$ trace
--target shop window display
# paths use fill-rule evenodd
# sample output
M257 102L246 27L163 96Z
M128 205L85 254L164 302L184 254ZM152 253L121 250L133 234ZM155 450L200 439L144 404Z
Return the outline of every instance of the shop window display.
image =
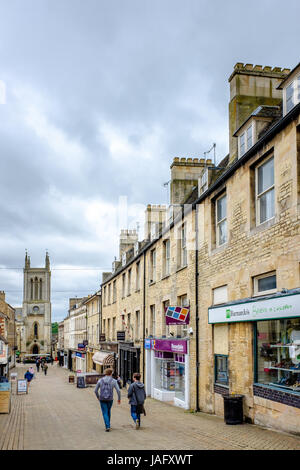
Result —
M172 391L175 392L175 397L181 400L185 401L185 356L181 354L176 354L165 352L155 351L156 375L156 379L155 383L157 388L168 391Z
M288 319L265 321L257 322L257 382L267 385L271 385L285 389L300 392L300 318L295 319Z

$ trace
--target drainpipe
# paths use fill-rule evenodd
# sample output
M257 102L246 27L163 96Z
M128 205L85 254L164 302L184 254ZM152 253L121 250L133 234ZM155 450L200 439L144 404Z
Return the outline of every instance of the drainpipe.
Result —
M195 250L195 295L196 319L196 412L200 411L199 402L199 365L200 367L199 358L199 313L198 296L199 298L198 287L199 274L198 263L198 249L199 251L198 242L198 232L199 234L198 225L198 203L195 206L195 218L196 216L195 225L195 235L196 239Z
M146 251L144 251L143 256L143 265L144 263L143 270L143 346L142 344L143 350L143 382L145 382L145 351L144 347L145 341L145 312L146 308L145 303L145 297L146 277Z

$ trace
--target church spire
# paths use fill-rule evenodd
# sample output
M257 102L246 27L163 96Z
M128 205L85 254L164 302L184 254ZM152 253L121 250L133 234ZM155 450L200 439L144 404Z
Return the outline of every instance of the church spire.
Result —
M48 251L46 251L45 264L45 268L49 270L50 270L50 261Z
M31 268L30 267L30 257L28 256L27 249L25 251L25 269Z

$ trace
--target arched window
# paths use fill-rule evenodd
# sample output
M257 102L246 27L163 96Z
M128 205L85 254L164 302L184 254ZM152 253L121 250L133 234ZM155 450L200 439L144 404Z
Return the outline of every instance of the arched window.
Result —
M34 300L34 283L32 278L31 277L30 284L30 296L31 300Z
M34 335L37 339L38 335L38 323L34 323Z
M39 296L38 298L38 278L36 277L34 281L34 300L38 300Z
M39 300L42 300L42 279L40 279L39 282Z

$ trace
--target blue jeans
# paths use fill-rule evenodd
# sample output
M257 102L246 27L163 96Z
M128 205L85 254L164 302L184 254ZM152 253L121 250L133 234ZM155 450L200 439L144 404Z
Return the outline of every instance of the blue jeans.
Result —
M110 428L111 411L112 403L113 405L113 400L109 400L111 401L100 401L100 404L102 412L105 425L106 429Z
M137 406L135 405L131 405L131 415L135 423L137 422L135 421L139 421L139 424L141 424L141 419L140 414L137 414Z

